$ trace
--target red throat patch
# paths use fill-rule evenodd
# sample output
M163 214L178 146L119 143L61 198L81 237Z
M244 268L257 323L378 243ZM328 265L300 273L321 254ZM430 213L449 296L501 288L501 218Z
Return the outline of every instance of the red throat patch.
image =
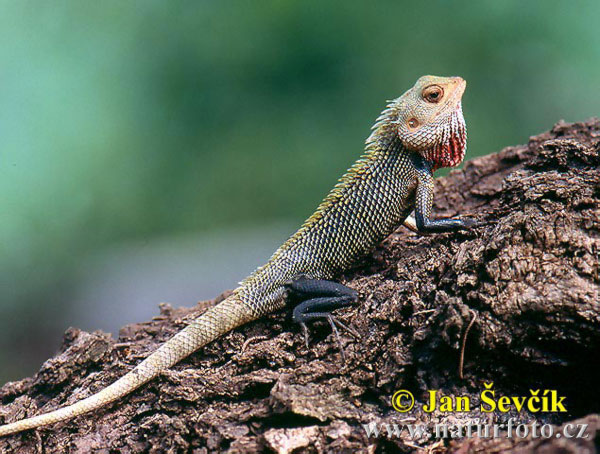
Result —
M467 135L465 122L463 117L461 104L460 102L443 131L441 140L438 146L423 152L423 157L433 164L433 170L445 167L454 167L460 164L464 158L466 150L466 143Z

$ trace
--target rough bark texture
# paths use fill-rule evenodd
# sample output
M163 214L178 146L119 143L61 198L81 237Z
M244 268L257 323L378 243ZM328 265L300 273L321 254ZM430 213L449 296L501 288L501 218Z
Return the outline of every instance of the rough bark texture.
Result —
M599 448L600 413L600 342L599 265L600 233L600 120L556 125L551 131L531 139L527 146L516 146L466 163L464 168L438 180L434 210L437 216L472 215L482 224L471 232L420 237L402 227L366 260L340 280L361 291L360 305L341 312L341 319L361 334L359 341L342 332L346 361L342 360L338 346L326 323L311 327L312 344L307 351L301 334L285 314L277 314L232 332L176 366L173 370L105 409L53 427L0 439L0 451L18 453L236 452L448 452L593 453ZM123 327L117 341L102 332L88 333L73 329L66 333L61 353L46 362L36 376L5 385L0 391L0 420L12 421L73 402L113 382L197 315L201 308L175 309L163 304L160 316L149 322ZM367 436L363 423L467 423L475 418L501 423L512 416L521 421L561 425L574 420L587 424L587 438L511 439L410 437L407 433L392 437L384 429L379 437ZM531 396L529 389L555 389L566 398L567 413L479 413L478 404L484 382L493 382L496 395ZM449 395L470 395L476 408L468 413L424 413L421 408L430 389ZM398 413L391 406L391 395L398 389L410 390L418 401L411 413ZM460 350L467 326L475 318L467 337L463 380L458 377Z

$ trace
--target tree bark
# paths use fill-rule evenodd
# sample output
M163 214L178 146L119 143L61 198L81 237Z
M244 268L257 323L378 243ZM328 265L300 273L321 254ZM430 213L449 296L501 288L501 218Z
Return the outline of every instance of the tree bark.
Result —
M0 439L0 451L17 453L160 452L400 452L459 453L478 452L595 453L600 443L600 366L599 248L600 244L600 120L582 123L559 123L550 131L532 138L526 146L509 147L495 154L475 159L436 181L435 217L471 216L481 224L470 232L419 236L402 227L340 280L361 292L360 304L340 312L340 319L360 334L359 340L341 331L345 361L327 323L312 325L310 349L287 313L276 314L230 333L122 400L101 410L55 426ZM202 308L176 309L163 304L160 315L149 322L124 327L116 340L101 332L88 333L73 329L67 330L61 353L45 362L36 376L5 385L0 391L0 421L9 422L72 403L110 384L199 314ZM437 438L432 435L389 434L383 424L424 424L431 429L438 423L469 425L475 419L501 424L512 418L519 423L549 424L556 433L565 423L586 424L587 438L507 438L503 429L499 438ZM532 391L558 390L567 412L479 412L480 393L492 382L496 396L532 396ZM473 407L469 413L424 412L429 389L450 396L469 396ZM409 413L399 413L392 407L391 396L402 388L414 394L417 403ZM373 423L383 430L378 436L368 436L363 425ZM460 378L461 349L464 344L464 359Z

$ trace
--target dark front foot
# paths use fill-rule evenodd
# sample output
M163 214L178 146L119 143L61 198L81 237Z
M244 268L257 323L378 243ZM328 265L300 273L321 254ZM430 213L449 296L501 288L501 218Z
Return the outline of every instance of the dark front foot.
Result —
M467 219L431 219L431 212L434 194L433 164L429 162L417 155L414 155L414 163L416 171L417 187L415 197L415 223L417 230L421 233L433 233L452 232L467 229L474 226L474 221Z
M301 276L286 284L288 301L295 305L292 316L293 321L301 326L305 337L305 341L308 348L308 332L307 323L316 319L326 319L329 323L340 347L341 355L345 358L344 351L342 347L337 326L349 332L356 337L360 337L357 333L334 317L331 312L337 309L351 305L358 300L358 292L346 286L332 281L313 279Z
M435 233L452 232L460 230L467 230L477 226L477 221L473 219L443 219L431 220L418 215L415 218L417 230L421 233Z

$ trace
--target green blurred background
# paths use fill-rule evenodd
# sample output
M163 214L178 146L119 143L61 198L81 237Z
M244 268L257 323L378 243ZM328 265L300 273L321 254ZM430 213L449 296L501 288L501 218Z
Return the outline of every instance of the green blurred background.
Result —
M522 142L561 119L574 121L600 114L600 2L512 1L342 2L121 2L1 2L0 16L0 382L29 375L59 347L63 331L69 326L117 332L122 324L150 319L161 300L186 306L230 288L263 260L306 218L347 167L356 159L371 125L387 100L402 94L422 74L460 75L469 81L463 104L469 131L469 158Z

